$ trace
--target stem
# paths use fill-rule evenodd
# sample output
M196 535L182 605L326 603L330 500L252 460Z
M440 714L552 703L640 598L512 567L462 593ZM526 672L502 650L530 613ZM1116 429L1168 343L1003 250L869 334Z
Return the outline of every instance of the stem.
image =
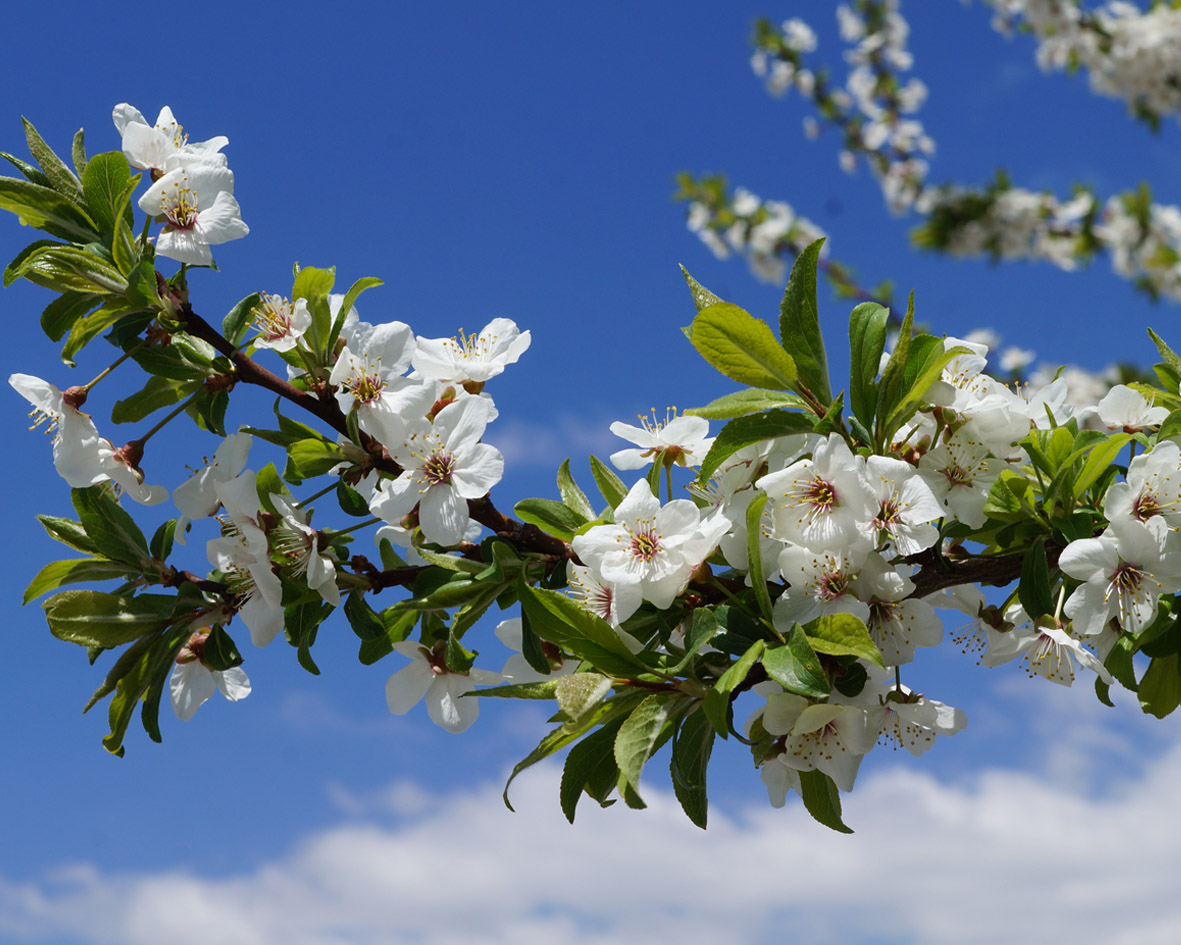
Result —
M198 390L179 404L146 433L137 440L141 445L186 409L189 404L199 395L204 391Z
M668 496L668 501L673 502L673 489L671 469L671 465L665 465L665 473L666 489Z
M312 502L337 488L337 483L333 483L311 496L294 504L294 508L301 508L311 502Z
M375 518L361 522L349 527L342 529L325 529L325 531L329 531L333 536L337 536L347 534L376 524L383 523L383 519Z
M149 339L144 338L114 361L89 382L82 386L83 391L88 392L100 381L108 375L123 362L148 344Z
M1065 595L1065 584L1061 585L1054 615L1055 624L1061 625L1061 615L1064 603Z

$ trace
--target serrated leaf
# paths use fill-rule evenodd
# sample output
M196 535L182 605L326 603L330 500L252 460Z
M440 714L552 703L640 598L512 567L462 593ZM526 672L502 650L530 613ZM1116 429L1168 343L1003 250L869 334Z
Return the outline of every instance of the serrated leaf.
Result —
M619 716L588 735L571 748L564 766L559 792L562 811L570 823L574 822L577 804L592 775L601 765L606 764L617 771L617 766L614 761L614 741L624 718ZM615 773L610 780L615 781Z
M836 656L850 655L869 660L879 667L884 667L883 658L863 622L851 614L838 613L820 617L806 624L803 629L808 638L808 642L816 652Z
M131 180L131 170L127 159L122 152L107 152L94 156L86 166L82 181L86 205L92 217L101 231L106 242L114 235L126 188Z
M620 639L618 633L607 622L583 609L573 600L560 592L530 587L522 578L518 584L522 609L526 614L533 632L539 637L588 662L599 671L627 677L645 672L646 668Z
M619 505L629 492L628 488L612 469L592 454L589 458L589 461L596 484L607 503L613 509Z
M722 304L722 300L695 280L682 264L680 270L691 291L696 310L700 312L704 309L717 304Z
M523 499L514 506L514 512L518 518L525 522L536 526L551 536L567 542L573 539L575 532L589 520L561 502L540 498Z
M141 566L151 558L144 535L134 520L114 498L110 486L106 483L71 491L72 502L89 539L94 542L100 554L109 559Z
M85 202L82 185L72 170L63 162L43 139L31 122L22 117L26 138L30 152L37 161L49 182L54 189L70 200L80 204Z
M98 304L102 297L92 293L82 293L68 292L61 295L47 305L41 316L41 326L44 333L54 342L60 341L63 336L79 320Z
M1024 556L1021 575L1017 590L1019 601L1031 620L1036 621L1039 617L1054 612L1054 602L1052 593L1048 566L1043 539L1038 539L1029 549Z
M702 711L688 714L674 735L670 771L674 792L685 813L694 824L703 829L707 827L708 804L706 785L707 770L716 733Z
M27 256L16 270L17 274L40 286L59 292L78 292L121 296L127 291L128 281L115 266L98 256L85 250L70 246L43 246Z
M708 363L727 377L750 387L783 390L791 389L797 381L796 367L791 357L778 342L769 326L737 306L721 303L702 310L693 321L691 342Z
M769 648L764 652L761 662L769 677L790 692L816 699L827 697L831 691L831 685L814 650L800 626L796 624L788 634L784 645Z
M171 613L176 597L171 595L147 594L132 596L89 590L72 590L59 593L42 604L51 632L56 638L84 646L115 647L132 641L162 626Z
M760 639L749 647L740 658L725 671L702 701L702 709L717 733L725 739L729 737L729 709L731 696L735 688L743 681L762 654L766 643Z
M841 805L839 791L832 779L821 771L800 771L801 791L804 804L810 815L819 823L837 832L850 834L854 831L845 825L841 818Z
M1173 712L1181 702L1181 663L1177 654L1152 659L1138 687L1138 697L1143 711L1158 718L1163 718Z
M1076 498L1080 497L1107 471L1131 438L1128 434L1118 433L1111 436L1106 442L1094 446L1088 454L1082 468L1074 480L1073 491Z
M635 791L638 787L642 770L655 747L664 727L678 707L683 707L688 697L675 693L660 692L649 695L634 709L621 726L614 742L614 757L622 776Z
M783 348L792 356L798 376L798 383L808 388L823 405L831 402L826 355L819 320L816 286L818 257L824 242L822 237L808 245L794 263L780 308L780 338Z
M578 672L565 675L556 680L554 693L560 709L571 720L577 721L599 704L611 690L613 681L610 677L594 672Z
M61 354L61 360L70 367L75 366L74 355L100 334L126 317L137 314L138 310L119 302L110 302L96 309L74 323L67 336Z
M74 549L88 554L100 555L97 544L87 534L81 524L68 519L45 515L36 515L37 519L52 538Z
M157 376L151 376L143 388L139 392L116 402L112 409L111 418L114 423L138 422L157 410L174 405L200 387L200 382L184 383Z
M704 407L694 408L685 411L685 415L698 416L708 419L731 419L778 408L797 408L806 409L807 405L799 396L791 392L760 389L749 389L728 394L714 400Z
M888 309L874 302L865 302L855 307L850 314L849 332L850 344L850 406L855 417L867 429L873 426L878 390L875 382L886 340L889 315Z
M578 485L570 471L570 461L567 457L559 468L557 475L557 485L563 502L586 521L594 520L596 514L585 494Z
M0 177L0 210L6 210L14 213L26 224L45 231L61 239L87 244L100 238L97 227L80 206L49 187L14 178Z
M106 580L136 576L140 573L138 569L130 569L126 564L97 558L59 560L49 563L34 577L24 593L22 604L26 604L45 593L66 584Z

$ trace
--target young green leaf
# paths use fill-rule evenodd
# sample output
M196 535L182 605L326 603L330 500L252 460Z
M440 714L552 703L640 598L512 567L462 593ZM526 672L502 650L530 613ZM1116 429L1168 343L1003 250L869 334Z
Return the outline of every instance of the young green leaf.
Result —
M780 346L769 326L737 306L721 303L704 309L694 318L691 342L705 360L727 377L751 387L784 390L794 387L797 380L796 366L790 355Z
M809 389L821 404L827 405L831 400L826 354L820 329L816 286L818 257L824 241L822 237L808 245L797 259L792 269L780 309L780 335L782 346L792 357L798 372L798 382Z
M849 332L850 344L850 406L855 417L867 429L872 427L875 412L878 391L875 383L886 339L889 313L888 309L874 302L865 302L855 307L850 314Z

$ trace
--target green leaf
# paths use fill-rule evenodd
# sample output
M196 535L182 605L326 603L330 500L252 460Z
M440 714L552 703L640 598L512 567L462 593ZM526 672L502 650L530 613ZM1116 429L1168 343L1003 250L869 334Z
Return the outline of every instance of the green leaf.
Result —
M23 223L45 231L61 239L83 243L89 243L100 238L97 227L79 205L48 187L14 178L0 177L0 209L16 213Z
M618 716L583 739L571 748L564 766L559 792L561 808L568 821L573 824L577 804L593 772L605 763L618 770L614 760L614 744L617 733L624 720L623 716Z
M712 609L705 607L699 607L693 610L691 619L685 637L685 650L683 655L676 663L665 670L669 675L675 675L681 672L691 661L698 651L716 635L720 629L718 621Z
M11 163L15 167L31 182L52 190L49 180L43 172L37 167L22 160L7 152L0 152L0 156Z
M613 683L611 677L592 672L577 672L559 677L555 682L554 695L562 712L572 721L578 721L598 706L610 691Z
M84 130L80 128L75 134L72 143L71 156L75 171L78 176L82 177L88 161L85 148L84 137Z
M788 691L815 699L826 698L831 693L831 685L812 646L802 628L797 623L791 630L784 645L768 648L763 655L762 663L769 677Z
M354 282L345 295L341 305L331 327L326 350L332 351L350 310L362 292L370 288L383 285L383 281L375 277L364 277Z
M1082 469L1075 478L1073 488L1074 496L1078 498L1107 471L1131 438L1128 434L1118 433L1109 437L1106 442L1098 444L1090 450Z
M44 515L36 515L37 519L52 538L76 550L89 554L96 555L100 554L97 544L89 537L81 524L68 519Z
M706 783L707 770L715 737L715 731L703 712L697 711L688 715L674 734L670 770L674 792L685 813L696 826L706 830L708 806Z
M98 304L102 296L91 293L66 292L47 305L41 316L41 327L45 334L54 342L60 341L63 335L79 320Z
M759 639L749 647L742 656L725 671L702 701L702 710L718 734L725 739L729 734L729 713L731 697L734 690L745 678L763 653L765 642Z
M1029 549L1024 556L1021 575L1017 590L1020 603L1031 620L1036 621L1039 617L1054 612L1054 606L1044 540L1039 538Z
M586 521L594 520L596 514L585 494L575 481L570 471L570 461L567 457L559 468L557 475L557 484L563 503Z
M1176 374L1181 376L1181 359L1153 329L1148 328L1147 331L1168 367Z
M521 606L528 618L532 630L539 637L588 662L602 672L628 677L647 669L621 640L617 632L607 622L583 609L573 600L560 592L530 587L522 578L519 583Z
M626 693L601 705L597 711L576 723L572 722L563 724L548 733L534 749L520 762L515 765L508 779L502 797L507 808L513 809L507 795L514 779L524 770L576 741L589 729L598 725L603 725L630 712L641 697L641 693Z
M818 770L800 772L801 790L804 805L813 819L834 831L851 834L853 830L845 825L841 818L841 805L839 792L831 777Z
M210 631L206 639L202 654L202 661L210 669L216 671L224 671L242 664L243 659L233 640L225 629L220 625L215 625Z
M51 632L56 638L81 645L111 648L130 642L162 626L170 615L176 598L171 595L147 594L132 596L89 590L72 590L59 593L42 603Z
M335 281L335 268L321 269L313 267L302 267L296 274L290 298L294 300L305 298L313 321L307 335L307 340L311 348L318 352L326 351L327 339L331 329L331 315L328 303L328 295L331 291Z
M763 511L770 497L761 491L748 505L745 516L747 535L748 574L762 576L764 572L761 557L762 525ZM773 625L772 606L766 581L761 579L752 580L754 593L764 619L769 626Z
M336 493L339 506L345 514L355 517L366 517L372 515L366 500L342 479L337 482Z
M1171 655L1153 659L1139 684L1138 696L1143 711L1162 719L1176 709L1181 702L1181 664L1177 655Z
M898 404L887 416L885 428L890 434L908 420L923 401L931 385L940 379L944 367L959 355L972 353L965 346L955 346L947 350L939 339L926 340L932 336L919 336L913 340L911 359L904 368L903 394Z
M24 594L22 604L26 604L45 593L66 584L106 580L136 576L140 573L138 569L130 569L126 564L97 558L55 560L42 568L30 583Z
M236 346L241 345L249 328L253 322L254 311L261 303L261 293L253 293L237 303L223 319L222 333L229 342Z
M723 303L702 310L693 321L691 342L705 360L727 377L750 387L784 390L794 387L797 380L796 366L790 355L780 346L769 326L737 306Z
M822 404L827 405L831 400L826 354L820 329L816 286L818 257L825 239L821 238L808 245L797 259L792 269L780 309L780 336L783 348L791 355L798 373L798 383L808 388Z
M612 469L592 454L589 458L592 474L601 493L608 504L612 509L616 508L628 494L629 489Z
M875 382L886 340L889 315L888 309L874 302L865 302L855 307L850 314L849 332L850 344L850 404L853 414L864 427L871 428L875 414L878 390Z
M883 436L894 431L883 430L886 418L893 413L895 407L900 403L906 392L904 385L904 367L909 356L912 339L913 323L913 304L914 296L912 292L909 298L907 310L901 327L897 344L886 365L881 371L875 415L875 432Z
M95 156L86 166L82 180L82 187L85 193L85 201L91 215L101 230L105 241L109 241L114 234L125 190L131 178L130 164L122 152L107 152Z
M118 302L111 302L96 309L85 317L75 322L66 338L61 355L62 361L69 366L75 366L73 356L102 332L113 326L126 317L135 314L139 311Z
M176 404L200 387L200 382L184 383L157 376L151 376L143 388L139 392L116 402L112 410L111 418L114 423L138 422L157 410Z
M619 729L614 744L614 757L621 774L633 789L637 790L642 770L655 747L663 729L678 708L683 708L688 701L687 697L677 693L662 692L649 695L634 709Z
M105 483L83 489L71 489L71 498L82 525L87 535L95 544L100 554L106 558L143 567L151 558L144 535L134 520L113 497L113 489Z
M808 642L816 652L834 656L850 655L869 660L879 667L884 667L883 658L863 622L851 614L838 613L824 616L810 622L803 627L808 638Z
M314 675L319 675L320 671L311 656L310 649L315 642L319 626L335 608L331 605L317 599L284 608L284 630L289 642L297 648L297 660L305 670Z
M43 246L25 258L17 270L17 274L40 286L61 292L78 292L99 294L122 295L127 291L128 282L115 266L93 253L71 246Z
M559 682L566 677L557 678L528 683L502 685L489 688L468 690L463 696L483 698L487 697L532 700L555 700Z
M22 117L26 138L30 152L37 161L53 188L67 198L76 203L83 203L85 199L82 185L72 170L63 162L43 139L32 124Z
M705 482L724 462L741 449L768 440L813 431L814 419L802 413L783 410L773 410L737 418L729 422L720 430L702 462L698 477L699 482Z
M164 522L158 527L153 536L149 545L149 550L154 559L165 562L171 553L173 545L177 520L173 519Z
M588 519L561 502L540 498L523 499L514 506L514 512L518 518L525 522L536 526L546 533L563 541L571 541L579 527L586 523Z
M806 408L805 402L797 395L791 392L760 389L748 389L722 396L703 407L686 410L685 415L699 416L709 419L730 419L777 408Z
M698 312L713 305L723 304L722 300L695 280L683 266L680 266L681 272L692 293L695 307Z
M371 665L384 657L393 651L393 644L405 640L418 622L419 612L412 610L399 610L395 606L382 611L380 616L385 627L385 633L382 637L365 639L361 641L358 657L362 665Z
M344 453L336 444L317 438L300 440L290 444L287 448L287 463L284 473L284 479L295 485L300 484L303 480L323 475L345 461Z

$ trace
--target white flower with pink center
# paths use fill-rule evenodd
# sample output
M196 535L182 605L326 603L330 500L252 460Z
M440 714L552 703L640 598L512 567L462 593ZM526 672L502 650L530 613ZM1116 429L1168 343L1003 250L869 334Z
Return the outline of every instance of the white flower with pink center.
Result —
M156 254L190 265L207 266L214 260L210 246L246 236L250 230L241 218L239 205L233 196L233 173L226 167L198 163L170 171L154 183L137 202L142 211L163 221L165 225L156 240Z
M462 539L470 521L467 500L482 498L501 478L504 466L503 455L492 446L480 442L492 409L488 401L478 397L470 397L443 408L427 431L413 433L399 446L387 447L405 472L395 480L383 480L375 490L370 503L370 510L385 521L396 525L417 506L419 510L419 525L427 541L446 546L454 545Z
M803 459L782 470L765 475L756 482L757 487L769 495L772 503L776 537L814 549L869 547L861 528L872 519L876 510L875 498L865 475L865 460L852 453L842 437L834 434L817 446L811 459Z
M703 520L697 507L690 500L675 500L662 506L644 480L634 485L615 511L615 524L596 526L573 539L572 548L581 560L600 574L603 580L618 585L638 585L644 599L663 609L669 607L686 586L694 571L714 549L731 523L717 511Z

